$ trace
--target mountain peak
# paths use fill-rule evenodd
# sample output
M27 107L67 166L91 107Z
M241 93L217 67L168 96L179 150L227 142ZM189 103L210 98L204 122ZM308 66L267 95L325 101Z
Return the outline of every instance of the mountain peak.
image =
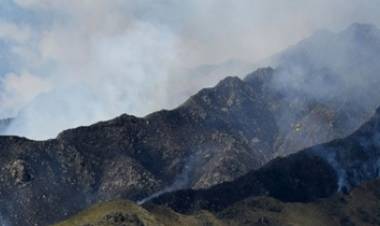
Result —
M271 79L275 71L276 70L271 67L262 67L264 68L259 68L255 71L247 75L244 80L249 83L253 84L257 82L263 83L261 82L267 81Z

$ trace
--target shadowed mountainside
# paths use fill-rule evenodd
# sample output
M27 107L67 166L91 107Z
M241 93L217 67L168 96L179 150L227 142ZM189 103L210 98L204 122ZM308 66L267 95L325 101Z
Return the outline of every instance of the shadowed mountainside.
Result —
M184 215L167 208L160 206L150 206L147 210L128 201L118 201L105 203L96 205L61 223L56 224L55 226L114 226L118 225L139 226L180 226L184 225L201 226L207 225L212 226L241 226L245 225L260 226L276 226L280 225L287 226L297 225L318 226L347 226L351 225L372 226L376 226L380 224L380 216L379 212L380 200L380 181L378 180L363 185L355 189L348 194L344 194L338 193L328 198L306 203L286 203L270 197L250 197L233 205L222 211L212 213L208 211L201 211L188 215Z

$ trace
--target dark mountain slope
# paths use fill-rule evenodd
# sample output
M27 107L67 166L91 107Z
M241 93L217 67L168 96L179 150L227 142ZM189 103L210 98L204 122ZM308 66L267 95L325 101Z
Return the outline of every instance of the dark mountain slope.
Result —
M331 197L313 202L305 203L285 203L278 200L266 197L252 198L247 199L217 214L218 218L223 222L228 222L228 225L255 225L259 226L264 225L272 226L279 225L284 225L288 226L293 225L322 226L348 226L352 225L369 226L375 226L380 224L379 205L380 196L379 180L375 180L356 188L348 194L335 194Z
M309 202L319 198L327 197L333 194L337 190L345 191L366 181L380 177L380 110L379 108L371 120L362 126L358 131L344 139L337 140L310 148L296 154L283 158L276 159L270 162L265 166L246 175L232 182L223 183L206 190L184 190L165 194L151 201L156 204L168 206L178 212L191 212L196 210L205 209L213 211L219 211L239 201L252 196L267 195L286 202Z
M56 226L82 226L86 225L97 226L111 226L122 225L139 226L143 225L180 226L184 225L201 226L207 225L212 226L241 226L245 225L262 226L276 226L280 225L287 226L301 225L310 226L348 226L352 225L369 226L376 226L380 224L380 216L379 212L380 202L380 181L377 180L363 185L355 189L348 194L337 193L330 197L313 202L303 203L285 203L269 197L254 197L248 198L222 211L213 214L206 211L202 211L189 215L183 215L161 206L150 206L149 211L128 201L121 201L109 202L96 205L63 222L56 224Z

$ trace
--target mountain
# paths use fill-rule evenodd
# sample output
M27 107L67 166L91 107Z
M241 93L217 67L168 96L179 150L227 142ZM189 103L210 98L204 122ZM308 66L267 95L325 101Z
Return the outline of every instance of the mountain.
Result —
M262 196L258 197L250 197L239 202L222 211L212 213L208 211L202 211L189 215L184 215L167 208L160 206L150 206L147 210L129 201L115 201L96 205L65 221L53 226L114 226L118 225L139 226L170 226L174 225L179 226L202 226L206 225L215 226L242 226L246 225L261 226L275 226L280 225L287 226L296 225L319 226L348 226L352 225L371 226L376 226L380 224L379 205L380 207L380 181L376 180L356 188L348 194L337 193L328 198L306 203L296 203L282 202L274 198Z
M285 60L275 68L262 68L248 75L243 79L236 77L227 77L214 87L201 90L176 109L159 111L142 118L126 115L92 125L63 131L57 138L44 141L34 141L19 137L7 136L0 137L0 215L15 226L22 225L47 225L63 219L97 202L120 198L126 198L136 201L157 196L163 193L187 188L204 189L227 181L231 181L251 171L259 168L275 157L287 155L316 144L323 143L349 135L370 118L380 100L376 89L363 89L352 85L361 83L345 82L340 71L333 71L334 65L327 64L323 67L307 67L306 73L300 73L293 68L309 64L302 61ZM374 48L364 48L363 53L373 56L372 52L376 50L377 28L370 27L369 32L365 29L350 28L342 33L326 35L333 38L323 42L316 36L284 52L289 54L281 59L296 59L299 54L294 49L312 48L314 43L331 43L330 49L339 43L335 39L350 43L366 41L366 45L374 45ZM292 157L296 163L306 159L305 163L316 164L326 170L328 181L326 190L316 192L312 198L328 195L336 190L335 178L329 164L315 156L310 159L303 157ZM317 95L309 84L326 85L328 91L326 95ZM289 82L290 74L301 80L308 89ZM355 164L357 159L347 159L347 164ZM374 76L371 85L376 88L377 81ZM367 61L368 71L373 66L371 61ZM318 61L313 57L316 53L306 57ZM329 96L335 89L341 91ZM358 52L352 51L352 59ZM353 75L349 74L349 82ZM326 89L322 86L318 86L322 90ZM368 25L353 25L359 27Z
M180 76L173 78L173 83L181 87L176 94L178 100L185 100L199 90L206 87L212 87L228 75L238 76L241 75L245 75L255 70L258 66L236 59L232 59L216 64L208 64L202 65L189 69L182 71L176 72L182 76Z

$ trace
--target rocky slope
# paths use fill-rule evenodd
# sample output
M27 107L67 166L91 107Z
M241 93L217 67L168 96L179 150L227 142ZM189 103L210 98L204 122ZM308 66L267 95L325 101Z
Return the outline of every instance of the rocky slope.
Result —
M335 95L326 99L293 87L290 92L278 86L279 80L294 72L288 65L295 65L284 61L278 69L266 68L258 70L243 79L236 77L228 77L214 87L202 90L176 109L157 112L142 118L126 115L90 126L63 131L56 139L44 141L34 141L17 137L0 137L0 212L4 219L11 222L13 226L22 225L45 225L64 218L96 202L118 198L128 198L132 200L140 200L159 191L170 191L186 188L207 188L213 185L233 180L252 170L260 167L275 157L289 154L304 148L348 135L368 119L375 108L375 102L380 103L380 94L369 89L365 89L359 94L347 91L346 95ZM351 29L347 31L367 38L363 41L374 40L370 44L375 46L378 37L360 29ZM306 72L312 77L329 77L332 68L328 69L313 68ZM340 38L349 42L363 42L340 34L335 34L333 39ZM346 84L337 82L335 88L343 89ZM364 52L372 53L377 48L364 48ZM337 44L329 39L323 43ZM298 53L287 58L298 58ZM371 27L372 34L378 30ZM370 102L361 107L368 98ZM311 61L315 58L307 56ZM305 48L301 42L301 49ZM351 159L353 164L357 160Z
M153 203L167 206L179 212L187 213L203 209L214 211L220 211L237 202L253 196L267 195L286 202L309 202L321 198L330 196L337 191L347 191L363 182L373 180L380 177L380 107L374 116L356 132L346 138L333 141L329 143L318 145L287 157L275 159L260 169L255 170L240 178L234 181L220 184L205 190L183 190L165 194L152 200Z
M363 185L355 189L348 194L337 193L328 198L306 203L296 203L282 202L274 198L261 196L259 197L251 197L230 206L222 211L212 213L208 211L201 211L188 215L184 215L164 207L160 206L151 206L146 210L137 205L127 201L117 201L97 205L61 223L56 224L55 226L118 226L122 225L131 226L170 226L175 225L179 226L183 225L202 226L206 225L213 226L241 226L245 225L260 226L294 226L298 225L311 226L350 226L354 225L369 226L376 226L380 224L380 181L378 180Z

